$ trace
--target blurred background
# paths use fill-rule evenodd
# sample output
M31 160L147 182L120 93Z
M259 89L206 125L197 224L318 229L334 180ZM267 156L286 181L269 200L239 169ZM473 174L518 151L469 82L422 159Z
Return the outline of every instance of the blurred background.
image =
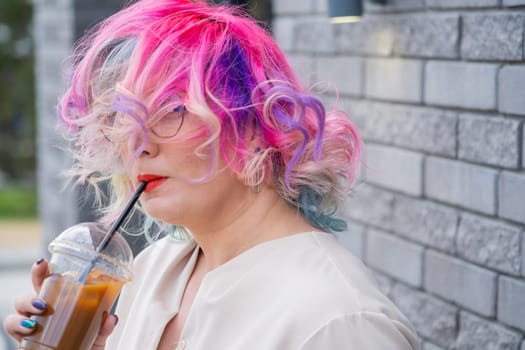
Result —
M36 124L34 70L34 54L32 38L32 5L29 1L3 0L0 3L0 79L2 86L0 96L0 218L3 222L19 220L27 222L31 221L35 226L37 219L36 181ZM2 242L10 238L2 236Z
M39 256L42 238L41 228L37 213L36 156L35 70L34 47L32 38L33 8L31 1L19 0L1 0L0 5L0 160L0 288L10 292L0 292L0 314L3 318L11 308L13 294L21 292L29 287L29 281L18 272L19 267L27 272L35 256ZM7 349L7 340L0 335L0 349Z

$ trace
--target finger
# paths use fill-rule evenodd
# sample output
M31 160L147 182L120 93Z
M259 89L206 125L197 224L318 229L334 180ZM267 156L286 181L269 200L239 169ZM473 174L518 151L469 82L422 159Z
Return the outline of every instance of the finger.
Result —
M46 277L50 275L50 273L48 269L48 262L44 259L39 259L33 264L32 269L32 283L34 288L37 293L39 292L42 285L43 281Z
M118 322L118 316L114 315L109 315L105 311L102 323L101 328L92 348L92 350L102 350L105 348L105 344L108 337L113 331L115 327Z
M18 342L25 336L32 334L36 329L38 325L37 322L21 315L12 314L6 317L3 323L4 328L7 333Z
M17 298L15 302L15 309L17 313L21 315L28 316L42 314L47 308L47 304L44 300L37 298L33 295L26 295Z

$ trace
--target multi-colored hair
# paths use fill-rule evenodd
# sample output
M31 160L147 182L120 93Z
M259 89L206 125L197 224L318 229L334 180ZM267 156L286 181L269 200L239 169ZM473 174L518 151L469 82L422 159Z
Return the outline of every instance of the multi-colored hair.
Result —
M337 207L348 195L358 168L361 142L356 129L345 113L337 110L327 112L320 100L301 86L282 52L268 33L238 7L208 4L204 1L184 0L142 0L126 8L104 21L79 42L72 58L72 76L69 88L60 101L58 115L74 144L75 165L72 171L80 180L88 182L98 188L103 181L111 180L112 201L104 211L106 220L111 220L132 191L131 181L126 175L122 159L101 130L116 118L130 118L135 126L125 134L136 140L135 157L142 153L148 137L147 126L183 102L188 110L198 116L204 127L199 135L192 135L203 140L197 152L207 152L212 160L223 159L231 170L253 185L260 181L273 185L283 199L298 210L315 226L326 231L343 231L346 227L345 222L333 216ZM207 181L218 168L212 164L207 175L194 181Z

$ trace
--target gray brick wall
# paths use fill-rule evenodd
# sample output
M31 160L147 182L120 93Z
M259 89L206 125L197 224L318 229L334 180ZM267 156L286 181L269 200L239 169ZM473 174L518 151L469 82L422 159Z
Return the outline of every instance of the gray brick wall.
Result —
M498 65L489 63L479 63L448 61L430 61L426 63L425 72L424 97L426 104L433 105L447 106L485 110L492 110L496 108L496 86Z
M378 99L395 101L414 102L418 102L422 100L421 90L423 67L422 62L417 60L394 59L376 58L369 58L365 64L365 96L372 99Z
M442 158L430 157L426 158L424 183L425 187L425 194L430 198L489 214L495 214L496 210L496 189L498 172L494 169L471 164L459 161Z
M420 336L423 350L478 349L525 349L525 213L525 61L524 56L525 0L388 0L384 6L365 1L365 12L362 22L330 26L326 17L326 0L290 1L274 0L274 35L300 73L306 85L321 81L335 87L323 98L331 106L335 105L337 91L339 95L338 106L346 110L359 128L365 140L364 168L362 179L341 211L350 221L349 232L337 236L371 268L381 288L401 309L413 323Z
M463 17L463 33L461 45L461 56L466 59L477 60L495 60L518 61L523 58L523 23L524 19L522 14L512 12L510 13L485 13L465 14Z
M370 144L365 151L365 163L367 167L366 177L368 182L410 194L419 195L422 193L421 181L423 166L423 158L421 154L411 151L401 150L383 146Z
M525 96L521 95L516 95L515 92L520 90L525 82L525 67L521 65L506 65L501 68L498 79L499 83L498 92L498 110L504 113L523 115L525 115Z
M423 248L417 245L379 231L373 230L368 232L366 246L366 261L370 266L399 279L413 286L421 286L421 279L423 263Z

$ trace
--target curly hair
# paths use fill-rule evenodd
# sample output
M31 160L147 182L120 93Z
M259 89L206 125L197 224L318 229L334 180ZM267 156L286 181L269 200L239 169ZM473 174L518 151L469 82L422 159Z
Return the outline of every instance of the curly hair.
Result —
M176 0L142 0L125 8L101 23L77 44L71 61L72 71L70 84L58 107L58 116L74 146L75 164L71 172L81 181L87 181L97 189L108 179L111 183L111 203L103 209L105 219L110 220L121 207L132 190L131 182L125 172L122 160L101 129L116 118L127 118L133 122L133 128L126 131L126 137L136 137L135 157L141 153L148 138L146 127L184 101L186 108L197 116L205 127L197 137L203 140L197 152L207 151L212 160L221 157L232 171L244 178L271 183L283 199L296 208L315 226L326 231L343 231L347 224L334 216L337 206L347 197L354 182L359 162L361 143L357 130L345 113L338 110L326 111L321 101L300 84L282 52L269 33L252 19L240 7L208 4L204 1ZM207 176L194 181L205 181L215 173L217 162L212 161ZM252 150L250 139L254 134L261 149Z

